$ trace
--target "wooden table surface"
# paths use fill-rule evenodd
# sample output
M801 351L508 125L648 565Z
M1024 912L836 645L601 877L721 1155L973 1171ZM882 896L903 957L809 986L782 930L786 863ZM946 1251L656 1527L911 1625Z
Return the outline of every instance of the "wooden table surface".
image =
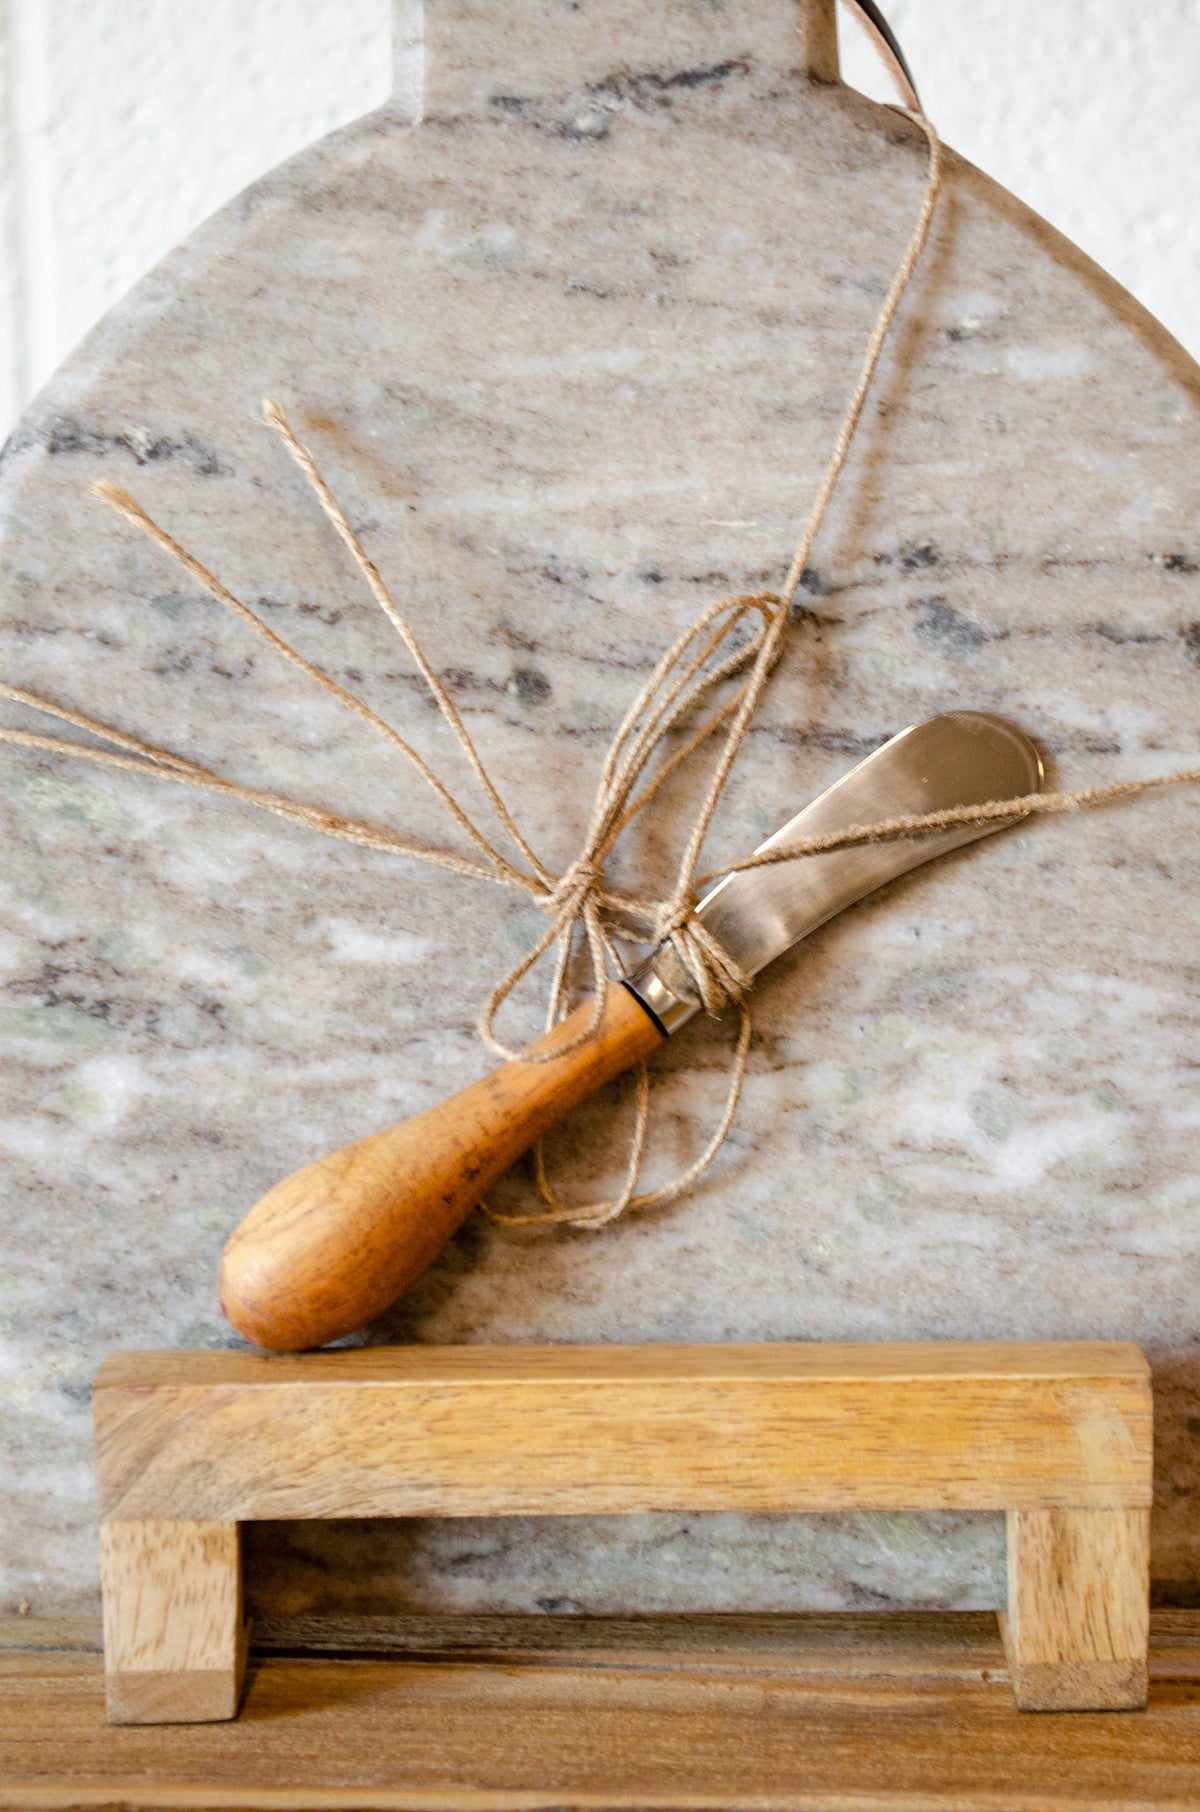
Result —
M257 1625L244 1711L236 1724L114 1729L105 1724L99 1626L89 1623L0 1622L0 1808L421 1808L423 1812L632 1808L839 1812L1048 1812L1048 1808L1194 1808L1200 1805L1200 1611L1161 1611L1153 1619L1150 1708L1146 1713L1020 1714L1015 1711L992 1614L620 1619L556 1618L405 1619Z

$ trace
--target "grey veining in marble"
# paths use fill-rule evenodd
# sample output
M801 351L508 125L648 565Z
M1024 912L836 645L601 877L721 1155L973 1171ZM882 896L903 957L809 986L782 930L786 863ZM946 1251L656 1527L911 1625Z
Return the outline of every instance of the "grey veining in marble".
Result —
M669 638L712 597L779 582L922 187L920 136L895 114L797 75L792 0L429 1L424 120L390 108L323 142L248 191L147 278L74 355L18 428L0 467L0 671L237 775L440 837L447 829L401 767L87 496L100 474L126 485L267 617L462 778L412 670L255 411L264 392L286 401L411 614L535 844L556 865L572 856L601 754L633 691ZM940 863L830 925L762 980L746 1098L727 1150L691 1201L605 1230L499 1232L478 1217L372 1338L444 1341L1092 1336L1143 1340L1157 1365L1161 1461L1154 1567L1169 1596L1198 1585L1198 799L1183 793L1022 829ZM87 1610L97 1590L87 1389L98 1358L113 1347L227 1344L212 1281L220 1244L250 1202L297 1163L429 1103L482 1070L471 1023L490 982L543 922L468 881L367 854L153 781L0 750L0 1392L0 1609ZM959 704L1007 713L1037 735L1067 785L1195 762L1200 741L1200 373L1154 323L1079 254L976 171L951 158L945 202L796 613L794 632L713 837L713 858L749 847L861 754L908 722ZM996 1603L1004 1564L991 1518L375 1526L252 1532L251 1592L263 1607L588 1607ZM693 1153L718 1107L731 1028L696 1024L657 1065L657 1167ZM620 1096L589 1107L555 1146L582 1190L611 1165ZM661 885L689 801L686 787L620 858L626 879Z

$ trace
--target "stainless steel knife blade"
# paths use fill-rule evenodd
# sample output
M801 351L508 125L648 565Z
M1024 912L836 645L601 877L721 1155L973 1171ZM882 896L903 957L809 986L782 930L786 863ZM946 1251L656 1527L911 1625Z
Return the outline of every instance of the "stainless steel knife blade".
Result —
M889 740L794 817L760 847L767 851L811 836L898 817L1027 796L1041 790L1044 777L1040 753L1027 735L1001 718L984 712L954 711L909 728ZM697 906L695 916L744 972L753 975L829 919L875 889L934 858L1014 824L1012 817L913 838L862 845L732 874L717 884ZM701 1008L695 989L672 947L666 943L624 980L666 1032L674 1031Z

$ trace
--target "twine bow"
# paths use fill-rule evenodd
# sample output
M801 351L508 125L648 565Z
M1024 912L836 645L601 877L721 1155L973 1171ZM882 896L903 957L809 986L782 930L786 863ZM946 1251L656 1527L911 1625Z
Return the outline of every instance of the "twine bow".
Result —
M635 1122L622 1186L611 1199L570 1206L561 1199L547 1176L542 1147L534 1148L541 1212L496 1218L509 1225L558 1220L598 1228L630 1209L662 1204L684 1194L710 1165L730 1131L751 1047L751 1019L745 1000L751 979L692 914L702 888L722 875L874 841L933 834L955 825L1065 810L1200 777L1200 768L1068 793L1037 795L854 826L744 857L710 874L699 873L700 856L721 796L765 687L785 645L791 607L860 419L889 329L925 244L941 186L942 154L936 131L921 113L909 113L926 137L930 157L919 217L877 317L854 390L781 592L735 595L713 602L666 650L633 701L607 751L581 850L559 876L536 856L477 751L459 713L307 448L293 432L280 405L267 400L263 414L302 471L327 518L410 655L503 831L509 850L486 833L418 751L373 709L292 647L121 489L104 482L97 493L275 651L397 750L433 792L473 849L471 854L426 844L400 832L220 776L208 768L21 687L0 684L0 695L99 738L106 748L0 726L0 742L163 778L249 804L321 833L368 848L414 858L527 895L547 916L544 933L487 997L478 1024L483 1043L498 1058L543 1062L548 1054L511 1048L496 1034L496 1018L519 984L553 945L555 956L546 1014L547 1029L561 1022L568 1010L573 954L587 950L593 1003L578 1032L555 1056L577 1049L599 1028L610 988L625 968L618 946L631 939L669 942L708 1014L736 1005L739 1025L724 1108L704 1150L668 1184L638 1194L650 1117L647 1066L637 1066ZM713 737L720 737L708 785L665 900L638 896L611 886L605 869L617 840L684 764Z

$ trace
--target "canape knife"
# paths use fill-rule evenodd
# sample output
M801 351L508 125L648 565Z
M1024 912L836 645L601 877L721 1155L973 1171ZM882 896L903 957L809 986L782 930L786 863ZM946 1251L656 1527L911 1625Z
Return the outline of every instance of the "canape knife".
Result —
M260 1346L283 1350L309 1349L346 1335L388 1307L420 1275L501 1174L572 1107L649 1053L700 1011L701 1004L672 946L667 942L609 991L603 1017L590 1038L558 1059L507 1063L450 1099L399 1125L328 1154L279 1183L252 1209L228 1241L219 1271L222 1307L235 1329ZM989 714L961 711L941 715L896 735L821 795L761 846L765 851L815 835L901 816L1027 796L1042 789L1042 763L1034 745L1020 730ZM730 874L697 905L695 916L742 970L752 976L841 910L919 865L1016 822L1010 817L903 839L869 843ZM534 1047L542 1053L574 1042L592 1014L586 1002Z

